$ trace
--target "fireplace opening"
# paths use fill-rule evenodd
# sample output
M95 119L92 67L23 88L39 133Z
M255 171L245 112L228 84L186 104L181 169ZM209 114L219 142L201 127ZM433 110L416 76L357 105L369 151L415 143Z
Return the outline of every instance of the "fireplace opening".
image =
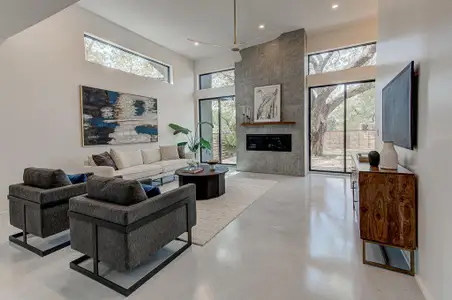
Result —
M247 151L263 151L284 152L292 152L292 134L247 134L246 137L246 147Z

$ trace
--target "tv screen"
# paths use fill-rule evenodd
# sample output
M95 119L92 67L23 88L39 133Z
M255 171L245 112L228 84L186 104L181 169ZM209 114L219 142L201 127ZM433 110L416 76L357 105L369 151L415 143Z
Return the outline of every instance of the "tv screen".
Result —
M392 142L396 145L404 148L413 149L415 141L415 117L414 108L415 86L415 77L414 62L412 62L400 73L383 89L382 96L382 111L383 115L382 120L382 138L384 142Z

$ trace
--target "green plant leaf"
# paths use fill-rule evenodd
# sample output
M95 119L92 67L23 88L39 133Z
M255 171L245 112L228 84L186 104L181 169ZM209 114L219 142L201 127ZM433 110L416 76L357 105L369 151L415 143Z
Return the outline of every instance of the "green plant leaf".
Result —
M179 147L184 147L189 143L187 142L181 142L176 145Z
M193 151L191 152L197 152L199 148L200 144L198 143L196 143L193 147Z
M210 151L212 150L210 142L201 137L200 140L199 145L200 143L201 149L208 149Z
M202 122L200 122L198 123L198 127L202 127L200 126L204 124L211 126L213 129L214 127L215 126L211 123L206 121Z
M176 135L180 133L187 135L192 131L188 129L179 125L172 123L171 124L170 122L169 127L174 130L174 135Z

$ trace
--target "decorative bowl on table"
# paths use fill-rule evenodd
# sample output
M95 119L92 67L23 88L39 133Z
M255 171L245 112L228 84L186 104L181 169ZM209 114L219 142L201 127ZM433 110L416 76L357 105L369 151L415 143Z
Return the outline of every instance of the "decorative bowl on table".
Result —
M207 162L210 166L210 171L215 171L215 166L220 162L217 160L210 160Z
M195 160L190 160L186 163L188 164L188 169L190 170L194 170L198 168L199 168L199 162Z

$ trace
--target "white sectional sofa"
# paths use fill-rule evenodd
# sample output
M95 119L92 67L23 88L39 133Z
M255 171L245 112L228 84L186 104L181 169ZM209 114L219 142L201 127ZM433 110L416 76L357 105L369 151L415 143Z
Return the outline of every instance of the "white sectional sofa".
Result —
M117 171L113 167L107 166L97 166L91 155L85 161L84 172L91 172L96 175L108 177L122 176L125 179L158 179L167 176L172 176L176 170L187 166L189 154L186 154L187 159L180 159L178 155L165 153L161 152L160 148L155 149L147 149L127 151L123 151L112 149L110 153L118 169Z

